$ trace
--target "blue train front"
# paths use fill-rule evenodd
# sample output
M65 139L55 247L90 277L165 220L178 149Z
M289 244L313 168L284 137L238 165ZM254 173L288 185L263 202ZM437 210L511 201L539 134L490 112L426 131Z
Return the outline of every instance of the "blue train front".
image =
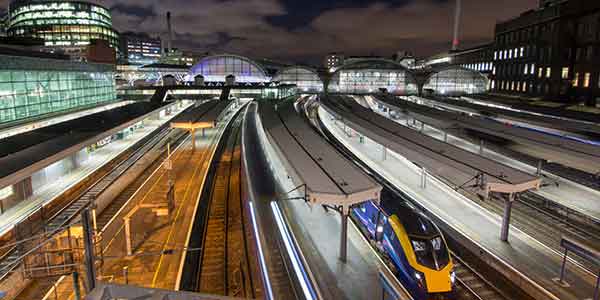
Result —
M391 204L382 203L382 208L369 201L353 209L352 213L379 248L386 254L393 265L400 281L415 299L446 299L451 298L454 281L454 276L453 266L445 240L437 227L426 217L405 204Z

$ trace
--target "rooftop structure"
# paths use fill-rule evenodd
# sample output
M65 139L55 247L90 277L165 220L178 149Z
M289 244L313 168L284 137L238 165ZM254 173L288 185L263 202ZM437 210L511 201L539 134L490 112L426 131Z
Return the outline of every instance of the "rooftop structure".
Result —
M322 92L324 88L323 82L318 74L315 70L308 67L296 66L291 67L283 68L274 76L272 81L276 82L280 82L286 84L295 84L301 92L310 92L315 93Z
M74 62L65 60L24 56L15 57L9 50L8 55L0 54L0 63L2 67L0 73L0 126L9 126L18 122L26 122L34 119L66 112L88 108L117 100L113 77L114 67L110 65Z
M201 75L203 76L205 82L225 82L226 76L231 75L235 76L236 82L247 83L268 82L270 79L266 71L261 65L246 57L230 54L223 54L204 57L190 69L189 78L191 82L196 76Z

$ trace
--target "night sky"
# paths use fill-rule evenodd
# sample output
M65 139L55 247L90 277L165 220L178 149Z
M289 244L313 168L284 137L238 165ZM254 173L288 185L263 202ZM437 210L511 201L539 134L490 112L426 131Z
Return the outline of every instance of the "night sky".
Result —
M454 0L396 0L382 1L350 0L132 0L98 0L97 2L111 9L117 31L144 31L154 35L164 34L166 26L164 15L169 9L172 13L175 36L174 47L191 50L235 53L255 57L264 57L295 62L316 63L328 52L343 52L347 55L377 55L390 56L400 50L408 50L421 57L441 52L449 49L451 42ZM495 23L518 15L526 10L536 7L538 0L463 0L463 14L461 30L462 48L492 41Z

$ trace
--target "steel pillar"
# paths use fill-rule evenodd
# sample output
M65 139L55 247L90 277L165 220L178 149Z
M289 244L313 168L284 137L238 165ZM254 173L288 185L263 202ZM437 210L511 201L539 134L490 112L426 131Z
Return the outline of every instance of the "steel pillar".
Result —
M77 271L76 271L72 273L73 278L74 288L75 300L81 300L81 294L79 284L79 276Z
M543 166L543 162L542 160L538 160L536 175L539 176L541 175L542 170Z
M427 173L426 168L423 167L422 169L421 184L421 188L425 189L426 188L427 178Z
M505 242L508 242L508 237L510 224L510 220L512 207L512 203L514 199L514 195L510 193L509 198L509 199L505 201L505 207L502 224L501 233L501 240Z
M483 155L484 151L484 140L482 139L480 140L479 155Z
M444 132L444 142L446 142L447 144L448 140L448 136L447 132Z
M342 217L341 221L342 229L341 234L340 255L340 260L344 263L346 263L347 259L347 239L348 213L346 208L342 206L341 217Z
M387 158L387 149L383 144L382 146L382 159L384 162Z
M95 261L93 241L93 235L90 217L89 207L82 211L81 216L81 220L83 228L84 240L84 245L85 255L84 259L86 271L86 278L88 283L86 286L86 291L88 293L96 287L96 276Z

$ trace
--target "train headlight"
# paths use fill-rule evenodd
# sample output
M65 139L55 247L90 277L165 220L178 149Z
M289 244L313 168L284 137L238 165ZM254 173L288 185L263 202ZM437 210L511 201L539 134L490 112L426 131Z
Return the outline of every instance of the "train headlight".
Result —
M454 270L452 270L450 274L450 276L451 284L454 285L455 283L456 278L456 274Z
M421 272L415 270L415 271L414 275L418 285L422 290L427 291L427 287L425 275Z

